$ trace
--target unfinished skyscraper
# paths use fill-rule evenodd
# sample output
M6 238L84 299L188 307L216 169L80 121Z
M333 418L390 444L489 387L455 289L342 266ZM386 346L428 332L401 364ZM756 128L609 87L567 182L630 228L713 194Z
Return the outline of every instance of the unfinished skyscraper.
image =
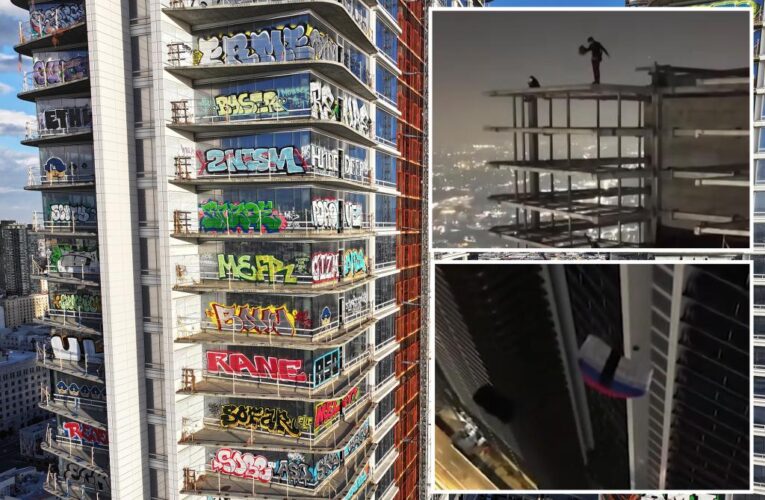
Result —
M746 247L749 241L749 94L750 90L749 69L716 70L655 65L646 69L651 77L651 85L571 85L513 90L492 90L488 97L511 99L511 125L485 127L489 131L512 134L513 150L510 158L498 158L488 164L508 171L512 192L492 194L491 199L515 209L508 224L492 227L491 231L521 247L649 247L653 248Z

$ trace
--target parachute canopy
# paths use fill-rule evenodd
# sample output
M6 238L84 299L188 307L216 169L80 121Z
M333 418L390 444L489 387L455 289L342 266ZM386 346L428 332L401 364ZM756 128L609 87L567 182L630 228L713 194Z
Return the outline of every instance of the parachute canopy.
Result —
M639 366L637 362L623 357L622 353L613 349L601 339L594 335L589 335L579 350L579 365L584 381L589 387L610 397L619 398L634 398L644 396L650 384L651 374L651 366Z

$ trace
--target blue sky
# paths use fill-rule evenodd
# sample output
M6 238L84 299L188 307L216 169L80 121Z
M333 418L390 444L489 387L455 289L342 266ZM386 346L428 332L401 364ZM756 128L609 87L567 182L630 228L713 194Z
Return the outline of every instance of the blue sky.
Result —
M12 5L9 0L0 0L0 158L4 159L0 172L0 196L2 211L0 219L13 219L23 222L31 222L32 212L41 210L41 198L39 193L23 191L23 187L27 181L29 167L38 165L37 149L23 146L19 142L23 138L26 121L34 121L34 104L17 99L16 94L20 91L24 71L31 71L31 62L26 57L22 62L22 72L18 71L19 58L13 47L18 41L18 22L28 20L27 12ZM497 7L504 6L624 6L624 0L496 0L489 5Z
M15 219L21 222L31 222L32 212L41 210L41 198L39 193L23 191L23 187L27 180L29 166L38 164L37 149L23 146L18 142L23 138L26 122L34 119L34 105L20 100L15 96L21 87L23 73L18 70L19 58L13 47L18 41L19 21L28 20L28 15L25 11L14 6L7 0L0 0L0 157L3 161L0 171L0 196L2 211L0 219ZM30 60L26 58L22 63L22 71L29 71L31 66Z

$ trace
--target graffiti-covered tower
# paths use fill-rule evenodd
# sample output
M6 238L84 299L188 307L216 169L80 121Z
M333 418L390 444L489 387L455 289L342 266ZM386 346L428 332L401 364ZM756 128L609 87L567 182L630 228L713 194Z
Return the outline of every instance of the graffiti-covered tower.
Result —
M40 363L63 375L43 390L45 405L62 416L44 446L62 460L51 472L47 491L62 497L75 492L89 498L181 498L215 497L388 499L419 497L420 397L420 296L423 158L424 2L366 0L261 2L252 0L82 1L16 2L31 12L19 51L36 56L23 98L37 99L38 119L26 143L40 146L42 160L30 179L30 188L43 190L44 211L37 226L48 238L49 265L37 273L51 283L51 314L43 321L56 327L48 350L40 352ZM70 462L88 471L67 473Z

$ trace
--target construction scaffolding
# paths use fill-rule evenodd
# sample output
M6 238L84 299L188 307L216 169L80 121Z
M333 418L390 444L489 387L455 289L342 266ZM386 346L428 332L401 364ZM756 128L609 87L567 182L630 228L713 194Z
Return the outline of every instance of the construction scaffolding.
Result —
M571 85L487 92L488 97L511 99L511 126L485 126L486 131L512 134L512 156L488 162L491 167L510 169L512 192L491 195L488 199L511 206L512 223L491 228L492 232L523 247L645 247L748 246L748 215L749 159L748 69L709 70L656 65L647 69L653 83L645 86L604 84L600 85Z

